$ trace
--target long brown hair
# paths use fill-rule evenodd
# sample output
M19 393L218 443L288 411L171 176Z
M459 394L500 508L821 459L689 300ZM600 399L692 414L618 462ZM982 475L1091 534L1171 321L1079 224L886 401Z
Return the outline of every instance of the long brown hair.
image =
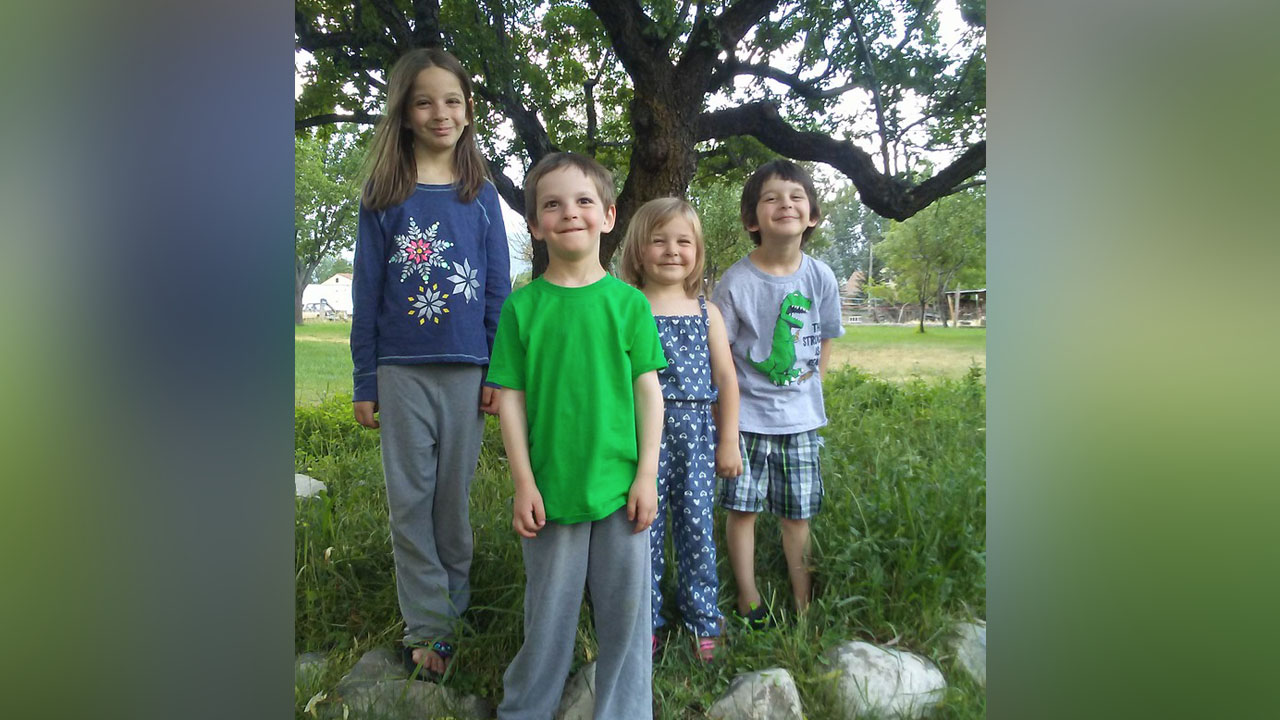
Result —
M476 142L471 80L465 69L453 55L439 48L419 48L406 53L392 67L387 84L387 101L384 115L376 126L365 162L364 172L367 179L361 201L367 209L380 210L404 202L414 191L417 180L412 131L404 127L407 99L418 74L424 69L438 67L456 75L463 90L468 124L462 131L453 152L454 178L459 198L464 203L474 200L489 175L486 164Z

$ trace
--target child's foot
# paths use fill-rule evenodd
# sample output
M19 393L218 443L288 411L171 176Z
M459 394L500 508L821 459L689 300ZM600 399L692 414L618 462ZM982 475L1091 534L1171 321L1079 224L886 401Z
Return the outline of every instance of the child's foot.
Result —
M768 608L761 603L750 603L748 612L744 614L740 611L735 611L738 617L744 621L750 630L763 630L774 626L775 624L772 619Z
M695 652L700 661L707 662L714 661L717 657L722 644L721 637L695 637Z
M405 647L404 652L404 659L406 667L410 669L410 677L423 680L434 681L440 680L449 668L455 649L450 643L442 641L436 641L429 647Z

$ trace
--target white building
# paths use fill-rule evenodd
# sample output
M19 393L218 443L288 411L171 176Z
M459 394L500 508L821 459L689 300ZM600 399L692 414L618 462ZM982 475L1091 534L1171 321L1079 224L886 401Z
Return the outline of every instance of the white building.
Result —
M302 300L304 306L315 303L326 302L333 310L350 315L353 309L352 292L352 273L337 273L321 283L308 285L304 288Z

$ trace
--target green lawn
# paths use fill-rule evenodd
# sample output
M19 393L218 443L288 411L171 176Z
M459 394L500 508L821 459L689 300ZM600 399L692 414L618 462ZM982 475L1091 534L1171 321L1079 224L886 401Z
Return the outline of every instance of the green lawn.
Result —
M928 327L925 334L918 333L916 326L849 325L844 336L834 342L832 365L836 367L850 365L881 379L900 382L917 377L931 381L946 378L957 379L965 377L971 366L986 367L986 329L969 327L953 328ZM338 394L350 394L352 365L348 343L351 326L349 322L312 321L295 329L295 404L312 404Z
M986 368L986 329L973 327L947 328L927 326L924 334L919 333L917 326L877 325L848 325L844 336L836 340L833 347L832 364L837 367L852 365L878 378L899 382L917 377L927 380L963 378L972 366Z
M350 395L352 388L352 363L349 346L351 323L312 321L302 326L295 326L295 404L313 404L338 394Z

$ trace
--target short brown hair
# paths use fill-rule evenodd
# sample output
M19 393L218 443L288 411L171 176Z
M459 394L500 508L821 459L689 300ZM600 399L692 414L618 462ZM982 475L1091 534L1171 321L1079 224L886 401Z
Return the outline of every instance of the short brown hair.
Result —
M675 218L684 218L693 229L696 252L696 259L692 270L683 285L688 297L696 297L702 287L705 252L701 223L695 209L684 199L673 197L650 200L640 207L633 216L626 230L621 257L618 268L621 279L641 289L644 285L641 253L647 241L658 228Z
M537 222L537 185L541 178L554 171L570 167L578 169L595 184L603 209L615 205L616 193L612 174L597 161L587 156L572 152L559 152L546 155L529 170L524 181L525 215L527 221L533 224Z
M793 162L784 158L779 158L763 164L750 177L744 187L741 200L740 213L741 220L755 245L761 245L761 238L759 230L749 230L750 226L759 224L756 210L765 182L774 177L802 185L809 199L811 221L820 220L822 216L816 191L811 177L804 168ZM802 235L802 244L807 241L816 228L816 224L805 229Z

